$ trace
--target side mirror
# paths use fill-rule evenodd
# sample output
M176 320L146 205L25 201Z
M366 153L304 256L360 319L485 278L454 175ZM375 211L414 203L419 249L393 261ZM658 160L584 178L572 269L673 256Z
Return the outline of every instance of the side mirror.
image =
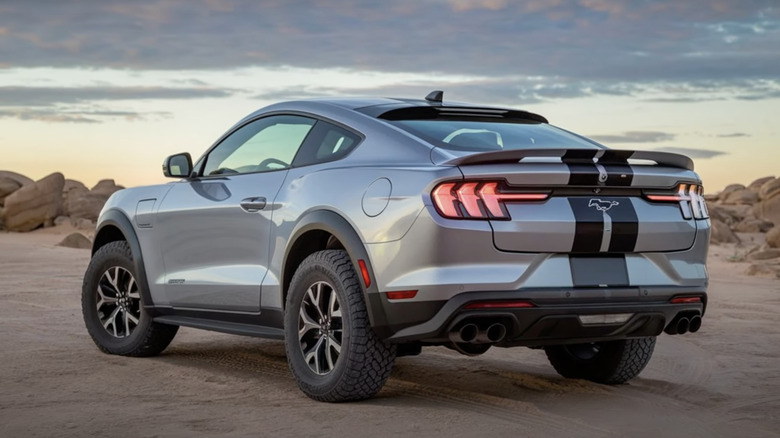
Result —
M163 172L166 177L179 178L184 178L189 177L192 171L192 161L189 153L180 153L167 157L163 164Z

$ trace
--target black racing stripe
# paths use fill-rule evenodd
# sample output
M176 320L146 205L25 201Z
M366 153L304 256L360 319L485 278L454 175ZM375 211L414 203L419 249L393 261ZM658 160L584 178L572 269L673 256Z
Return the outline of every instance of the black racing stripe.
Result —
M627 164L628 160L634 152L629 150L606 150L602 156L597 160L601 163L606 164Z
M597 153L601 151L600 149L568 149L561 158L563 162L574 160L582 160L593 159Z
M633 179L633 171L630 165L624 165L617 164L613 165L605 165L604 167L607 173L607 179L604 185L611 186L631 186Z
M576 222L574 240L571 252L576 253L599 253L604 231L603 213L595 208L588 206L590 198L585 198L573 197L568 199L570 205L574 214Z
M635 248L638 235L638 217L630 198L609 198L619 203L613 206L607 212L611 219L612 223L612 232L608 251L620 253L633 252Z
M599 181L599 172L595 164L567 164L570 173L568 185L584 186L598 185Z

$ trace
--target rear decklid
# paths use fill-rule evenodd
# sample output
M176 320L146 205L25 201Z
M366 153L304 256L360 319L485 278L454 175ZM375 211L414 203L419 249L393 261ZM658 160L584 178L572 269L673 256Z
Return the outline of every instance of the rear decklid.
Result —
M470 154L448 160L440 164L458 166L465 180L453 188L455 195L473 192L490 221L496 248L506 251L531 252L614 253L668 251L683 250L692 247L696 233L695 213L702 218L706 211L700 196L699 178L693 171L693 162L683 155L659 152L594 149L519 149ZM502 201L506 217L497 217L484 208L488 200L484 186L498 181L497 189L490 188L490 192L497 191L510 201ZM515 200L522 193L546 193L546 199ZM466 215L470 215L464 205L460 210Z

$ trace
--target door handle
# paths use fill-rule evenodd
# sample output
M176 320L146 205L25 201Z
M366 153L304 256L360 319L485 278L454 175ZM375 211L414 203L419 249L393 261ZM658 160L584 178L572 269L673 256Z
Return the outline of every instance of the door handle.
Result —
M256 212L265 208L266 204L266 198L262 197L251 197L243 199L240 203L241 208L247 212Z

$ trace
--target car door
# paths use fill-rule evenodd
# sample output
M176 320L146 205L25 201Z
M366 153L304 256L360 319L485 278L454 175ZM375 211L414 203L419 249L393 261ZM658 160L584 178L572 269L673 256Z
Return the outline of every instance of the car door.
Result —
M314 119L290 115L275 115L251 121L235 130L211 150L196 166L197 177L175 183L162 202L158 211L156 225L165 271L165 293L173 308L258 312L260 308L261 284L268 270L269 235L275 198L286 177L291 162L314 124Z

